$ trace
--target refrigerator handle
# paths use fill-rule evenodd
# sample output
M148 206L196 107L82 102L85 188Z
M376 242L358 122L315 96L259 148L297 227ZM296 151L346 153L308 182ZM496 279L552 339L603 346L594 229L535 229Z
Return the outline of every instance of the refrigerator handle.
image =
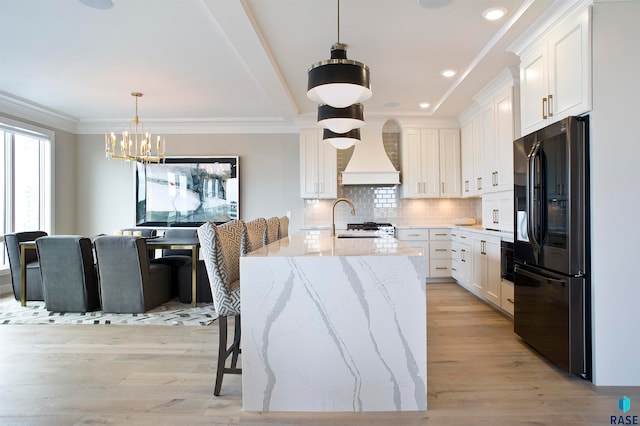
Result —
M514 264L514 272L532 279L539 281L543 281L549 284L554 284L559 285L563 287L567 287L567 282L566 280L550 278L551 277L545 277L528 271L521 268Z
M541 146L541 142L537 142L532 148L527 158L528 163L527 168L527 189L526 204L527 226L527 234L529 241L533 247L535 252L539 252L540 245L536 239L534 225L535 216L533 215L534 205L533 206L535 187L535 159Z

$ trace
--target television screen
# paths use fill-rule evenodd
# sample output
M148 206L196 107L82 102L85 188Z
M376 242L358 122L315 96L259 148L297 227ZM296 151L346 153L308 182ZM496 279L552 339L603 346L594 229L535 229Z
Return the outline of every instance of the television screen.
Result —
M218 224L239 218L239 180L238 157L171 157L160 163L136 163L136 226L174 227L196 227L207 221L212 221Z

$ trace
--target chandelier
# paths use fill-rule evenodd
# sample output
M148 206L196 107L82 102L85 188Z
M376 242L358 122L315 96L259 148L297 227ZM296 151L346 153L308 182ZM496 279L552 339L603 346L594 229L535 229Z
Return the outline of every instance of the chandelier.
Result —
M144 131L144 126L140 121L138 115L138 99L144 95L138 92L132 92L131 95L135 97L135 119L129 123L129 131L124 131L117 137L115 132L105 133L105 155L107 159L116 159L126 161L138 161L144 163L159 163L165 159L165 138L159 135L153 144L151 133Z

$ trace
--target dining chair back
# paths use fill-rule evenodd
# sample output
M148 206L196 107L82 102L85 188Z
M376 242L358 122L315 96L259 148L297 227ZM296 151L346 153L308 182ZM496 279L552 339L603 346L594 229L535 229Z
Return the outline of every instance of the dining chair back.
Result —
M55 312L87 312L96 310L100 308L99 283L93 256L92 244L90 238L74 235L58 235L54 236L44 236L36 240L37 252L40 264L45 305L47 310Z
M5 236L5 243L9 264L14 296L16 300L21 300L21 290L22 270L20 242L35 241L37 238L49 235L43 231L30 231L7 234ZM25 252L26 272L26 281L27 285L26 298L27 301L43 301L44 299L39 261L35 250L28 250Z
M103 236L96 239L95 244L102 301L103 311L114 313L143 313L166 302L170 299L170 266L161 264L150 264L146 242L143 238L124 236Z

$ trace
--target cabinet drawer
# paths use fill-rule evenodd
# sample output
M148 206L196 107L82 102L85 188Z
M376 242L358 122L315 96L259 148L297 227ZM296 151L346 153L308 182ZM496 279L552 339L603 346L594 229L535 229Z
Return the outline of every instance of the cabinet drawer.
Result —
M430 277L452 277L451 270L451 259L432 259L430 262Z
M514 314L514 286L511 282L502 280L501 283L501 302L500 304L501 308L513 316Z
M402 241L421 240L429 240L429 229L397 229L396 231L397 239Z
M429 251L431 259L450 259L452 254L451 249L451 241L430 241L430 249Z
M429 238L431 241L436 240L450 240L451 238L451 230L449 229L442 229L436 228L438 229L429 229Z
M460 231L456 229L452 230L451 231L451 241L465 244L469 244L471 240L471 236L469 232L464 231Z

